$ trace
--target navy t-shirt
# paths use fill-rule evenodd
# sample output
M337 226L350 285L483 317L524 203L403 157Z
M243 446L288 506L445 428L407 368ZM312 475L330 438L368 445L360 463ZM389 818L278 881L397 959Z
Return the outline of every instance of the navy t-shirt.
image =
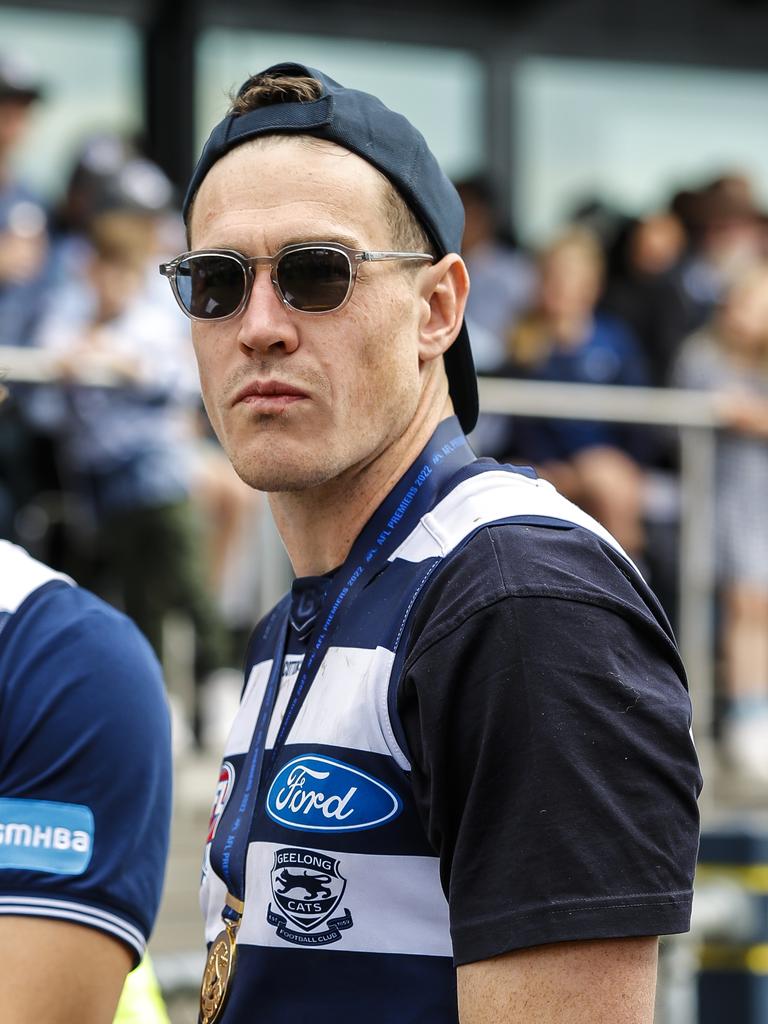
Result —
M57 918L103 930L131 948L135 963L141 958L159 906L168 849L171 801L170 723L160 667L147 641L128 618L89 592L55 577L32 590L18 606L0 610L0 913ZM15 571L5 556L21 549L0 544L0 572Z

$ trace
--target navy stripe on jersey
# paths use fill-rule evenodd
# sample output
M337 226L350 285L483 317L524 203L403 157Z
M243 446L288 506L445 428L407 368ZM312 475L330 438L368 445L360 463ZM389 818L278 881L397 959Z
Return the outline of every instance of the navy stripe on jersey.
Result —
M394 767L391 756L359 750L341 750L333 745L317 744L287 744L280 752L275 765L274 776L283 776L267 801L269 785L265 782L260 795L260 811L251 831L265 842L283 843L297 827L287 828L271 817L270 812L298 827L306 819L316 823L314 834L319 845L324 845L329 836L333 836L333 848L340 852L374 853L383 855L434 856L435 852L427 840L413 804L401 801L390 810L385 793L375 805L385 814L391 813L391 817L379 826L351 831L333 831L334 827L355 821L372 787L366 785L366 777L394 792L401 783L402 773ZM323 757L360 772L360 777L342 770L337 773L341 784L337 792L327 790L328 780L302 776L301 767L305 763L311 769L321 769L317 774L323 774ZM327 814L316 810L317 801L312 796L322 792L326 803L331 796L340 798ZM293 782L289 771L285 766L293 766ZM359 820L365 825L364 809ZM355 790L349 799L344 800L351 789ZM309 760L303 755L313 755L316 761ZM286 806L281 814L280 804Z
M298 959L292 950L270 948L256 950L240 944L237 971L247 977L253 986L234 987L225 1015L225 1021L248 1022L258 1020L268 1024L295 1024L314 1021L333 1021L342 1024L458 1024L453 965L449 959L431 957L391 955L384 959L376 955L315 949ZM258 1004L253 1003L251 991L259 991ZM393 1014L393 999L398 1007Z

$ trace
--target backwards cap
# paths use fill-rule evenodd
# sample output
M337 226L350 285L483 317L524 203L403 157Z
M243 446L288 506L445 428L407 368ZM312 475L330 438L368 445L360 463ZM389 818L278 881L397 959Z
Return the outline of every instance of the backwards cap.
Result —
M258 74L274 76L308 76L317 80L322 88L321 97L309 102L281 102L257 108L243 114L229 114L213 129L193 173L182 209L186 222L195 195L208 171L228 151L249 140L263 135L295 133L309 135L335 143L359 155L383 173L396 188L427 232L440 258L450 252L460 253L464 223L464 209L458 193L433 156L420 132L403 116L389 109L377 98L367 93L344 87L318 70L295 63L279 63ZM459 335L444 356L451 397L463 429L468 433L475 427L478 413L477 382L466 323L463 321ZM238 95L243 95L258 75L253 75L241 87Z

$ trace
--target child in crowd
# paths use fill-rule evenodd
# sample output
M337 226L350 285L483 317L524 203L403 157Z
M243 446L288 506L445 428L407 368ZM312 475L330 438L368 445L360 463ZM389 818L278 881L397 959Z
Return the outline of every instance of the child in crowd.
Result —
M556 238L539 256L537 288L533 303L515 324L508 338L508 360L504 371L511 375L544 381L643 386L649 383L644 358L634 335L620 319L596 310L605 270L601 245L588 229L575 226ZM583 421L513 417L513 461L532 463L540 474L602 523L634 558L642 554L645 543L643 520L645 438L635 429L625 425Z
M197 376L189 371L188 332L177 311L149 281L157 262L156 217L132 209L109 209L92 217L87 234L89 249L81 274L63 283L40 329L37 344L55 353L62 385L37 397L45 402L44 418L55 433L62 481L92 524L95 542L88 547L94 576L89 585L133 617L162 659L164 630L170 611L189 617L195 635L195 678L199 685L230 664L229 638L210 592L207 536L195 490L201 415ZM92 386L96 375L102 373L114 386ZM176 739L183 742L179 720Z

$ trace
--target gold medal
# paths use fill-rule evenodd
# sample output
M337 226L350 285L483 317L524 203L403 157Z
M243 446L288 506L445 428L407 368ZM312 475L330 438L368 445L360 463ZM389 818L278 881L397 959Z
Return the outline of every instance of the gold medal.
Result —
M235 969L236 957L236 937L239 921L235 923L225 919L225 927L215 939L209 950L203 974L200 993L200 1012L198 1024L212 1024L219 1019L226 1003ZM243 904L227 894L227 904L242 914Z
M235 933L229 928L225 928L216 938L210 947L203 974L200 995L200 1009L199 1024L214 1024L224 1007L235 967L236 955Z

